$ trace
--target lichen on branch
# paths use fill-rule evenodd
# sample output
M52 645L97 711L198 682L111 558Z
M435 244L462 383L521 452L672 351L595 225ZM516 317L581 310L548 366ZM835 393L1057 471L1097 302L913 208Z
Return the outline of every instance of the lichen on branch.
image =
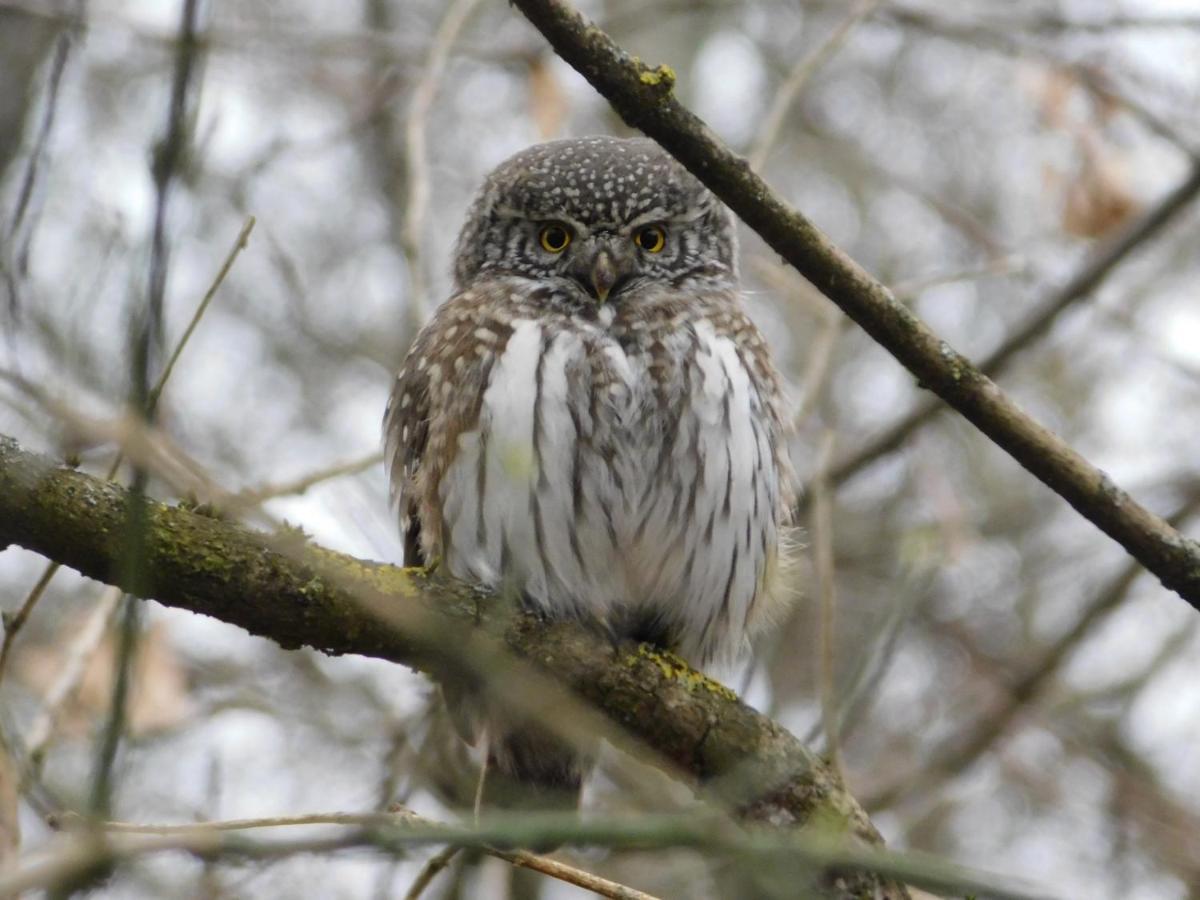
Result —
M548 622L520 611L488 591L438 574L361 560L313 545L295 532L269 536L190 509L145 500L144 560L148 570L135 580L122 570L129 492L113 482L104 481L23 450L13 439L0 436L0 548L15 544L67 565L94 579L126 588L145 586L144 593L163 604L214 617L289 648L308 646L330 654L357 653L411 666L438 678L481 677L480 662L505 665L503 684L521 691L520 660L590 703L620 728L605 734L636 753L644 750L749 821L780 827L830 827L872 846L881 840L865 814L825 764L784 729L675 656L630 643L614 648L609 640L572 622ZM864 874L844 882L883 885L884 896L903 897L902 890Z

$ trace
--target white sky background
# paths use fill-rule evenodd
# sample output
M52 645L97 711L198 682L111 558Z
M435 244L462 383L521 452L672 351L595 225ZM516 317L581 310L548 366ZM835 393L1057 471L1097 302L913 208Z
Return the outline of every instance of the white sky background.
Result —
M227 489L286 480L372 451L403 332L406 275L375 164L365 153L361 125L380 75L354 50L365 38L358 6L295 0L285 5L209 3L219 40L205 62L193 169L171 198L168 342L174 342L249 213L259 220L252 239L183 357L163 400L163 427ZM984 219L1019 264L1008 277L950 282L920 293L915 308L937 331L970 356L987 351L1095 245L1063 234L1061 186L1079 160L1079 134L1094 121L1084 94L1070 91L1061 125L1046 124L1046 67L869 22L817 77L766 171L770 180L853 255L890 284L907 284L972 269L973 248L905 183L917 182ZM0 368L18 370L89 415L114 415L125 393L124 344L129 299L143 290L154 197L147 156L165 121L172 35L179 15L174 3L108 0L89 4L90 29L69 60L38 200L36 233L19 323L0 345ZM120 817L137 821L190 820L372 807L391 725L421 706L424 681L380 662L287 654L219 623L151 606L207 703L208 715L145 741L128 757ZM1124 563L1119 550L956 421L916 439L924 457L874 470L847 488L844 540L869 543L897 580L929 592L933 618L963 616L1008 660L1069 626L1091 590ZM1169 483L1200 460L1200 317L1194 213L1126 265L1054 332L1053 352L1035 351L1001 384L1137 496L1170 509ZM1180 898L1184 887L1151 861L1123 883L1109 866L1108 774L1068 753L1061 735L1036 720L942 797L962 862L1026 876L1065 896ZM541 44L507 4L485 3L461 41L429 122L431 204L423 247L436 298L446 295L450 255L470 193L490 166L541 137L530 113L529 73L511 57ZM1171 791L1197 811L1200 788L1200 653L1193 610L1144 577L1129 602L1073 658L1057 691L1097 692L1144 668L1180 628L1194 634L1134 697L1119 727ZM680 94L729 141L745 150L790 59L819 41L836 19L777 6L697 24L647 26L628 40L653 63L695 52L681 73ZM952 660L923 640L903 640L849 757L852 788L872 786L874 721L911 733L913 758L975 713L976 695L955 693ZM1200 33L1139 28L1058 44L1060 57L1118 71L1137 96L1200 146L1200 123L1177 115L1200 107ZM910 377L859 334L844 338L821 418L800 428L793 451L806 476L822 425L833 425L849 451L917 400ZM266 507L328 546L365 557L399 562L401 552L382 471L373 469ZM1105 162L1139 208L1153 203L1185 176L1184 156L1122 113L1099 129ZM370 897L380 867L363 857L294 863L229 879L235 896L282 896L290 884L328 896ZM814 322L752 271L760 243L744 239L752 309L798 389ZM417 73L439 3L400 4L397 29L386 40L402 84ZM616 122L579 77L557 62L550 69L566 104L561 135L613 130ZM1059 3L1065 17L1200 14L1200 2ZM53 453L59 433L38 415L22 416L0 386L0 432ZM41 569L36 556L12 549L0 555L0 599L11 610ZM64 576L29 641L43 640L95 587ZM1010 780L1038 769L1051 773L1063 800L1056 812L1025 809ZM196 866L169 859L114 888L114 896L147 896ZM48 771L67 791L86 770L90 744L65 740ZM870 509L899 494L906 528L874 546ZM956 4L954 21L1051 9L1050 3ZM816 719L812 694L798 690L778 716L802 735ZM847 566L842 597L887 597L872 570ZM287 704L316 684L327 699L318 715L289 716ZM20 724L36 708L28 690L5 685L10 716ZM1036 523L1027 544L999 533L1024 508ZM892 841L915 813L906 807L876 820ZM773 682L758 675L751 700L772 706ZM27 817L27 846L45 839L45 830ZM409 93L401 87L388 107L402 118ZM15 195L11 174L2 197L6 216ZM420 793L413 805L437 813L433 798ZM1033 604L1018 628L1013 608ZM546 896L582 896L560 887Z

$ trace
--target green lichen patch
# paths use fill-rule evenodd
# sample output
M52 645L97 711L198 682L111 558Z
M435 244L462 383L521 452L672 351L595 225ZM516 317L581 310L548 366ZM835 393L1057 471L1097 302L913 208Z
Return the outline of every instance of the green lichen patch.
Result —
M820 839L836 840L856 833L856 818L852 810L846 809L838 802L839 795L837 791L830 791L823 801L814 807L801 829L806 835Z
M639 72L639 81L644 85L652 87L660 87L668 91L672 89L677 79L676 73L670 66L663 64L651 69L635 59Z
M684 660L674 653L643 643L638 645L634 655L628 658L627 665L634 666L640 660L648 661L656 665L666 679L684 686L691 693L703 692L736 702L738 698L736 693L724 685L694 669Z

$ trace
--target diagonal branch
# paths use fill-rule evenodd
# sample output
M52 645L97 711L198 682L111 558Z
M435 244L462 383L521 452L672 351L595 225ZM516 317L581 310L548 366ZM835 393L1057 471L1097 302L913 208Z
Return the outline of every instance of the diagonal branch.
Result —
M673 656L630 644L615 647L572 622L545 623L532 616L512 613L494 594L423 571L365 562L311 545L297 535L267 536L212 517L145 499L144 576L135 582L122 564L130 493L121 486L61 467L0 435L0 548L15 544L61 562L92 578L142 592L164 604L215 617L290 648L306 645L330 654L355 653L406 664L440 679L480 675L475 662L494 645L530 661L600 709L642 745L650 747L748 820L784 827L830 826L864 844L882 843L865 814L828 767L791 734ZM868 876L857 884L887 898L905 898L904 889ZM498 682L513 680L507 668Z
M1148 243L1172 222L1200 196L1200 162L1195 162L1186 178L1143 215L1110 239L1100 244L1071 278L1046 298L1015 331L978 363L978 368L992 378L1000 375L1019 354L1048 332L1059 317L1092 293L1114 269L1138 248ZM836 464L829 475L831 482L839 484L851 479L874 462L899 448L912 434L946 407L932 397L862 447Z
M981 371L936 334L795 209L788 205L673 94L674 73L667 65L652 69L622 50L608 36L562 0L512 0L565 61L581 73L627 123L655 139L713 191L769 245L904 365L922 384L947 402L1030 472L1121 545L1164 584L1200 610L1200 546L1140 504L1060 438L1027 415Z

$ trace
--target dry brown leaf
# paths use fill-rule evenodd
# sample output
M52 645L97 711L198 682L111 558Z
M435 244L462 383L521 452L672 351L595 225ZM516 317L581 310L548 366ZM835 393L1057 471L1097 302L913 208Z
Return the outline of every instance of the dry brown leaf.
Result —
M1079 149L1078 161L1073 172L1047 170L1044 179L1048 190L1061 193L1063 200L1061 219L1064 230L1075 237L1094 238L1104 236L1125 223L1137 212L1139 206L1129 188L1124 165L1117 151L1104 139L1104 126L1118 110L1114 98L1095 90L1085 90L1076 74L1061 68L1040 72L1033 90L1039 115L1049 128L1063 132L1073 140Z
M138 736L173 728L188 718L192 711L185 669L171 644L165 623L156 622L143 632L138 643L129 704L128 727L130 733ZM111 631L101 643L84 669L80 684L63 709L59 718L59 733L77 737L90 733L110 707L115 671L115 641ZM63 652L70 642L65 635L79 627L84 617L79 617L64 629L64 637L53 644L30 648L18 658L18 676L32 689L44 697L64 663Z
M1137 211L1138 205L1129 188L1123 166L1101 143L1095 134L1084 134L1080 141L1082 155L1077 171L1068 177L1065 188L1062 221L1064 229L1070 234L1081 237L1096 238L1104 236L1127 222Z
M1068 117L1070 100L1078 86L1078 80L1062 69L1056 69L1043 73L1036 88L1036 98L1041 116L1048 126L1059 129L1068 127Z

